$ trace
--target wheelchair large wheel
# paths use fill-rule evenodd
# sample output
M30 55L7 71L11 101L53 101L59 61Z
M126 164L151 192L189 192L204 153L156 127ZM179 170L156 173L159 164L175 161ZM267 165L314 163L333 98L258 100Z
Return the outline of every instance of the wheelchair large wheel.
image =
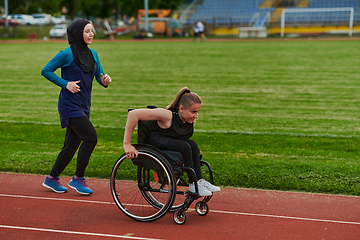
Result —
M176 196L174 199L174 201L170 209L168 210L171 212L175 212L179 210L183 207L186 196L185 198L184 192L189 189L188 188L187 186L183 186L179 184L176 184ZM159 209L160 208L164 205L164 200L158 197L160 196L152 193L153 192L147 191L143 191L144 198L154 207ZM159 179L161 182L162 177L160 175Z
M111 175L111 183L110 181L112 195L116 204L124 214L133 219L144 222L157 220L166 214L172 206L176 193L176 184L174 175L171 167L164 157L145 148L137 148L138 152L138 159L127 160L124 153L114 165Z
M171 212L175 212L181 209L184 204L186 197L184 196L184 192L188 189L188 185L180 176L179 180L175 175L175 183L174 185L176 193L174 197L173 203L170 209L168 210ZM154 192L150 191L142 191L142 193L147 202L157 209L161 209L166 203L165 199L163 199L163 196L158 194L154 194ZM164 172L153 172L153 176L156 183L154 183L155 187L160 189L164 189L168 188L168 181ZM164 157L159 155L156 157ZM166 161L168 160L163 159Z
M188 189L188 184L184 181L182 177L181 177L176 180L177 181L176 192L176 197L172 206L170 210L168 211L173 212L175 212L179 210L183 207L186 197L184 194Z

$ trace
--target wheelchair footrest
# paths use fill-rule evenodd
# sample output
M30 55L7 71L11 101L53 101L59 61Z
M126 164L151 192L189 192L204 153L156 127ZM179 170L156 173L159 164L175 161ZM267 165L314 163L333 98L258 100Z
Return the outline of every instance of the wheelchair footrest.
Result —
M197 199L200 197L198 193L189 191L190 190L188 190L184 192L184 196L188 198Z

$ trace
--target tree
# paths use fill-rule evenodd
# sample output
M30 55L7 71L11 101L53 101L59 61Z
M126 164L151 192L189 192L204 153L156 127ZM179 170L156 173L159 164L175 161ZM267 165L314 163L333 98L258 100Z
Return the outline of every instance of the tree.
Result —
M12 1L8 1L8 4L9 14L28 14L40 12L39 11L40 4L35 0L10 0Z
M68 10L68 14L71 19L75 19L76 15L80 12L88 18L93 17L99 17L104 18L112 16L114 13L117 14L132 16L137 16L138 9L144 9L144 0L9 0L9 13L14 14L18 13L23 14L28 14L42 12L54 15L59 13L62 7L65 6ZM148 0L149 4L149 9L170 9L175 10L179 5L183 3L183 0Z
M129 16L137 16L137 13L139 9L144 9L144 0L113 0L116 4L117 9L119 9L119 12L123 15L125 14ZM150 0L148 1L149 5L149 9L169 9L176 10L178 6L182 4L183 0Z
M176 10L183 2L183 0L171 0L165 1L163 0L159 3L158 8L161 9L169 9Z
M101 1L95 0L86 0L88 1L83 1L81 5L81 11L84 16L88 19L90 19L91 16L96 17L99 15L100 11L100 9Z
M42 10L42 12L54 15L60 13L61 9L60 4L61 0L39 0L36 2L38 2Z
M61 0L10 0L8 1L9 13L12 14L29 14L41 12L52 14L60 12L60 8L59 4Z
M63 6L65 6L67 8L69 17L72 19L74 19L76 18L76 14L81 10L82 3L83 1L81 0L75 0L77 1L71 0L61 0L60 3L61 8ZM89 1L87 0L86 0L85 1Z

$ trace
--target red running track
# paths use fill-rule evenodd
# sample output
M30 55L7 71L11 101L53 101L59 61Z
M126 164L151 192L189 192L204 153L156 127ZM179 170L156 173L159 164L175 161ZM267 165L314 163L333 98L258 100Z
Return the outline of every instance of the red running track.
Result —
M174 222L172 212L157 221L146 223L135 221L125 216L115 205L110 193L109 180L88 179L89 186L94 190L94 194L87 196L80 195L71 189L67 193L58 194L41 186L45 176L5 173L0 173L0 239L57 239L61 237L67 239L183 239L268 239L360 239L360 197L258 190L227 188L223 188L220 193L215 193L209 203L209 213L205 216L200 216L193 210L194 202L187 214L187 222L183 225L178 225ZM70 177L62 177L61 181L64 186L70 181Z

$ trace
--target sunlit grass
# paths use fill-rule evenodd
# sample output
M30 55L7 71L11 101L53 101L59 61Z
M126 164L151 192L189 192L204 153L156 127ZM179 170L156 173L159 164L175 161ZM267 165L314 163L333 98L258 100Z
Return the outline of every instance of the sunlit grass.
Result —
M98 52L104 70L111 76L113 81L108 89L104 89L95 82L93 87L91 120L97 128L99 142L92 156L86 174L95 177L107 178L115 161L122 153L121 143L128 108L138 108L153 104L163 107L167 106L181 87L187 86L202 97L203 103L194 138L198 143L205 159L212 164L217 185L336 193L360 195L358 144L360 134L358 93L360 89L359 62L359 49L356 41L286 41L240 42L170 42L166 43L148 42L95 42L90 46ZM57 109L57 100L60 89L40 75L41 69L57 52L67 47L67 43L0 44L0 62L1 66L0 81L0 171L26 172L46 174L50 171L57 154L61 149L65 133L60 127ZM74 160L63 174L70 175L74 174L75 164Z

